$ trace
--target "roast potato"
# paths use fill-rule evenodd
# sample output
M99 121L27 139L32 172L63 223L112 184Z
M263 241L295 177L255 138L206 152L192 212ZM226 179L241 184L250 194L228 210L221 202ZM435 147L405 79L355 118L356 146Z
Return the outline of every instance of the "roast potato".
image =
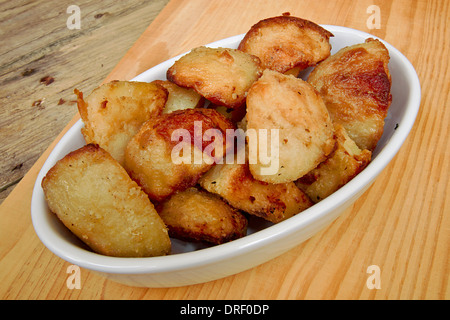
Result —
M152 117L161 114L164 108L168 94L164 88L158 85L142 82L120 81L113 81L108 83L104 84L92 91L90 95L84 98L82 92L75 90L79 112L81 116L84 126L81 131L87 143L94 143L99 145L113 156L119 163L123 165L125 147L133 135L136 134L143 123Z
M170 253L171 245L167 228L147 196L142 190L128 175L124 168L104 150L97 145L89 144L70 153L56 163L48 172L42 181L42 186L49 209L62 221L65 226L94 251L104 255L122 257L143 257L164 255Z
M182 87L192 88L214 104L225 106L231 108L238 108L244 104L247 92L251 85L261 74L260 62L258 58L238 50L226 48L211 48L202 46L194 49L179 59L167 70L167 79Z
M238 50L251 54L260 58L263 68L267 68L282 73L289 73L297 76L300 71L325 59L330 55L331 47L328 39L333 36L330 32L313 22L289 15L283 15L262 20L252 26L238 46Z
M350 139L342 125L335 125L336 147L329 157L317 167L298 180L296 181L296 185L308 195L312 201L316 203L324 199L347 183L352 179L367 166L371 159L371 151L366 149L362 150L358 148L354 141Z
M320 93L327 107L334 122L343 125L351 139L355 142L360 149L373 151L382 135L383 131L385 118L392 100L392 96L390 92L391 78L388 67L389 53L381 41L369 38L363 43L344 48L321 63L312 71L308 78L308 82L314 86Z
M291 182L296 180L313 169L331 153L335 145L333 124L323 101L317 91L308 83L291 75L285 75L266 68L261 78L254 83L249 91L247 98L247 131L249 147L249 167L252 174L256 179L270 183L280 183ZM270 155L270 163L265 165L260 153ZM267 132L267 151L261 147L261 141L265 140L264 132ZM254 133L257 138L257 141L251 137L248 133Z
M170 236L190 241L201 241L215 245L246 236L249 214L277 224L305 210L345 185L369 164L373 151L383 132L384 121L392 99L390 91L391 81L388 67L389 53L379 40L369 39L364 43L347 47L330 57L330 39L334 35L313 22L286 14L262 20L251 27L236 49L197 47L176 61L166 72L166 80L155 80L150 83L127 81L112 81L97 88L86 98L76 89L78 107L84 126L81 131L88 145L70 153L52 167L41 182L49 209L61 220L63 224L96 253L120 257L148 257L169 254L171 250ZM298 78L300 71L315 66L306 82Z
M164 108L163 113L169 113L177 110L181 110L194 108L203 107L205 101L204 97L203 97L194 90L189 88L183 88L179 86L174 83L167 80L154 80L152 82L165 88L168 92L168 97Z
M312 204L311 200L292 182L276 184L270 184L254 179L248 167L248 162L240 163L237 154L234 163L217 164L200 178L199 183L201 187L210 192L220 196L233 207L248 213L265 219L274 223L282 221L310 207Z
M223 115L232 122L236 124L242 120L246 113L246 108L245 104L240 107L236 108L230 108L223 106L211 104L207 107L217 111Z
M223 201L220 197L199 189L192 187L183 191L177 192L166 201L157 206L157 210L163 220L167 226L171 237L185 240L206 242L214 244L221 244L245 236L247 228L247 220L244 215Z
M234 129L234 125L223 116L216 111L211 109L196 108L175 111L152 118L143 125L138 133L134 136L126 147L125 158L125 167L130 175L144 190L153 201L162 201L175 192L195 185L201 175L213 166L216 162L220 161L230 147L225 138L227 129ZM224 138L218 137L212 142L205 139L209 129L214 130Z

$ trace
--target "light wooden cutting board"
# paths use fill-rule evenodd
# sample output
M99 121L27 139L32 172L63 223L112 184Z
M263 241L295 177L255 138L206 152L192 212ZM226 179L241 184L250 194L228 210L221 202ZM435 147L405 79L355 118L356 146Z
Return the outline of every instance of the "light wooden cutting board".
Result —
M415 67L422 85L421 109L412 132L398 154L366 193L331 225L302 244L279 257L253 269L216 281L187 287L160 289L134 288L115 283L87 270L81 269L81 288L70 290L66 283L70 264L53 255L38 239L31 224L30 203L33 185L40 168L52 149L65 132L79 117L74 118L36 163L0 207L0 298L5 299L449 299L449 240L450 212L447 198L449 183L449 89L450 78L448 64L450 34L448 27L450 8L449 1L380 0L376 1L332 1L324 0L246 1L172 0L137 41L105 81L116 79L130 79L154 65L194 47L237 34L245 33L258 20L286 12L322 24L339 25L366 31L382 38L403 52ZM381 288L370 289L368 267L374 265L379 268ZM372 12L369 7L374 4L380 9L381 24L379 29L369 29Z

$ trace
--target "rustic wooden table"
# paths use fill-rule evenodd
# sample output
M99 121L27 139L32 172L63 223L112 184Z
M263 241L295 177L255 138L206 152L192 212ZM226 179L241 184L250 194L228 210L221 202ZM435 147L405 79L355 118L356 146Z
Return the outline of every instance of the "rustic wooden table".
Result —
M2 204L0 208L0 298L5 299L446 299L450 298L449 269L449 241L450 211L447 197L449 184L449 108L450 74L448 66L450 43L450 2L446 0L381 0L371 1L285 0L273 1L211 0L131 1L124 2L79 0L75 1L48 1L0 1L0 96L1 106L0 187ZM319 23L345 26L371 33L384 39L402 51L415 67L422 85L421 108L412 132L398 154L365 194L330 226L282 256L255 268L217 281L187 287L160 289L134 288L115 283L87 270L82 270L81 289L70 289L66 284L68 263L53 255L37 238L30 220L30 201L34 182L42 164L58 140L78 118L73 92L74 87L88 93L102 82L114 79L129 79L156 64L194 47L247 31L250 26L260 19L287 12ZM381 289L370 289L366 284L369 265L378 265L381 276ZM71 4L81 9L80 29L70 29L77 21L72 19ZM379 9L380 25L373 24L373 18Z

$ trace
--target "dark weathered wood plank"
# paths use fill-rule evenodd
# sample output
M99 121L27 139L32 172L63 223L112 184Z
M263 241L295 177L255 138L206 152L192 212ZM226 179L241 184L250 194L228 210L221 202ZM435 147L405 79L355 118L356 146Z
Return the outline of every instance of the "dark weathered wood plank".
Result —
M123 2L111 1L77 1L81 15L81 29L69 30L66 23L70 15L66 11L73 1L56 1L41 0L37 1L0 1L0 111L0 137L2 142L0 146L0 202L2 202L18 182L77 112L73 91L75 87L88 93L100 84L166 4L169 0L135 0Z

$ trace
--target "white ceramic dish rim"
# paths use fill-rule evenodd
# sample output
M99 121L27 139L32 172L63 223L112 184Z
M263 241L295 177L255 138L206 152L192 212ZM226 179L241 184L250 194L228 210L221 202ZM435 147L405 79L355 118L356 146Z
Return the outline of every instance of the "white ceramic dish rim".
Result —
M45 162L39 173L34 187L31 205L31 212L33 225L38 236L47 248L60 258L84 268L104 273L123 274L146 274L165 273L177 270L191 269L229 259L263 247L273 241L288 237L293 233L313 223L345 203L354 196L365 186L369 185L391 160L395 156L408 135L413 125L420 106L420 84L414 68L404 55L391 45L381 39L390 52L391 56L396 55L402 62L412 89L407 100L405 113L391 137L384 147L367 167L351 181L327 198L292 218L228 243L195 251L158 257L140 258L122 258L105 256L88 251L60 238L51 228L49 214L43 196L41 181L47 172L61 156L61 151L76 131L81 130L82 124L81 119L63 136ZM321 25L333 33L346 32L365 38L379 38L361 31L344 27L329 25ZM165 70L184 53L158 65L146 71L131 80L138 81L144 80L158 68ZM211 47L223 46L224 43L239 41L243 34L216 41L207 45Z

